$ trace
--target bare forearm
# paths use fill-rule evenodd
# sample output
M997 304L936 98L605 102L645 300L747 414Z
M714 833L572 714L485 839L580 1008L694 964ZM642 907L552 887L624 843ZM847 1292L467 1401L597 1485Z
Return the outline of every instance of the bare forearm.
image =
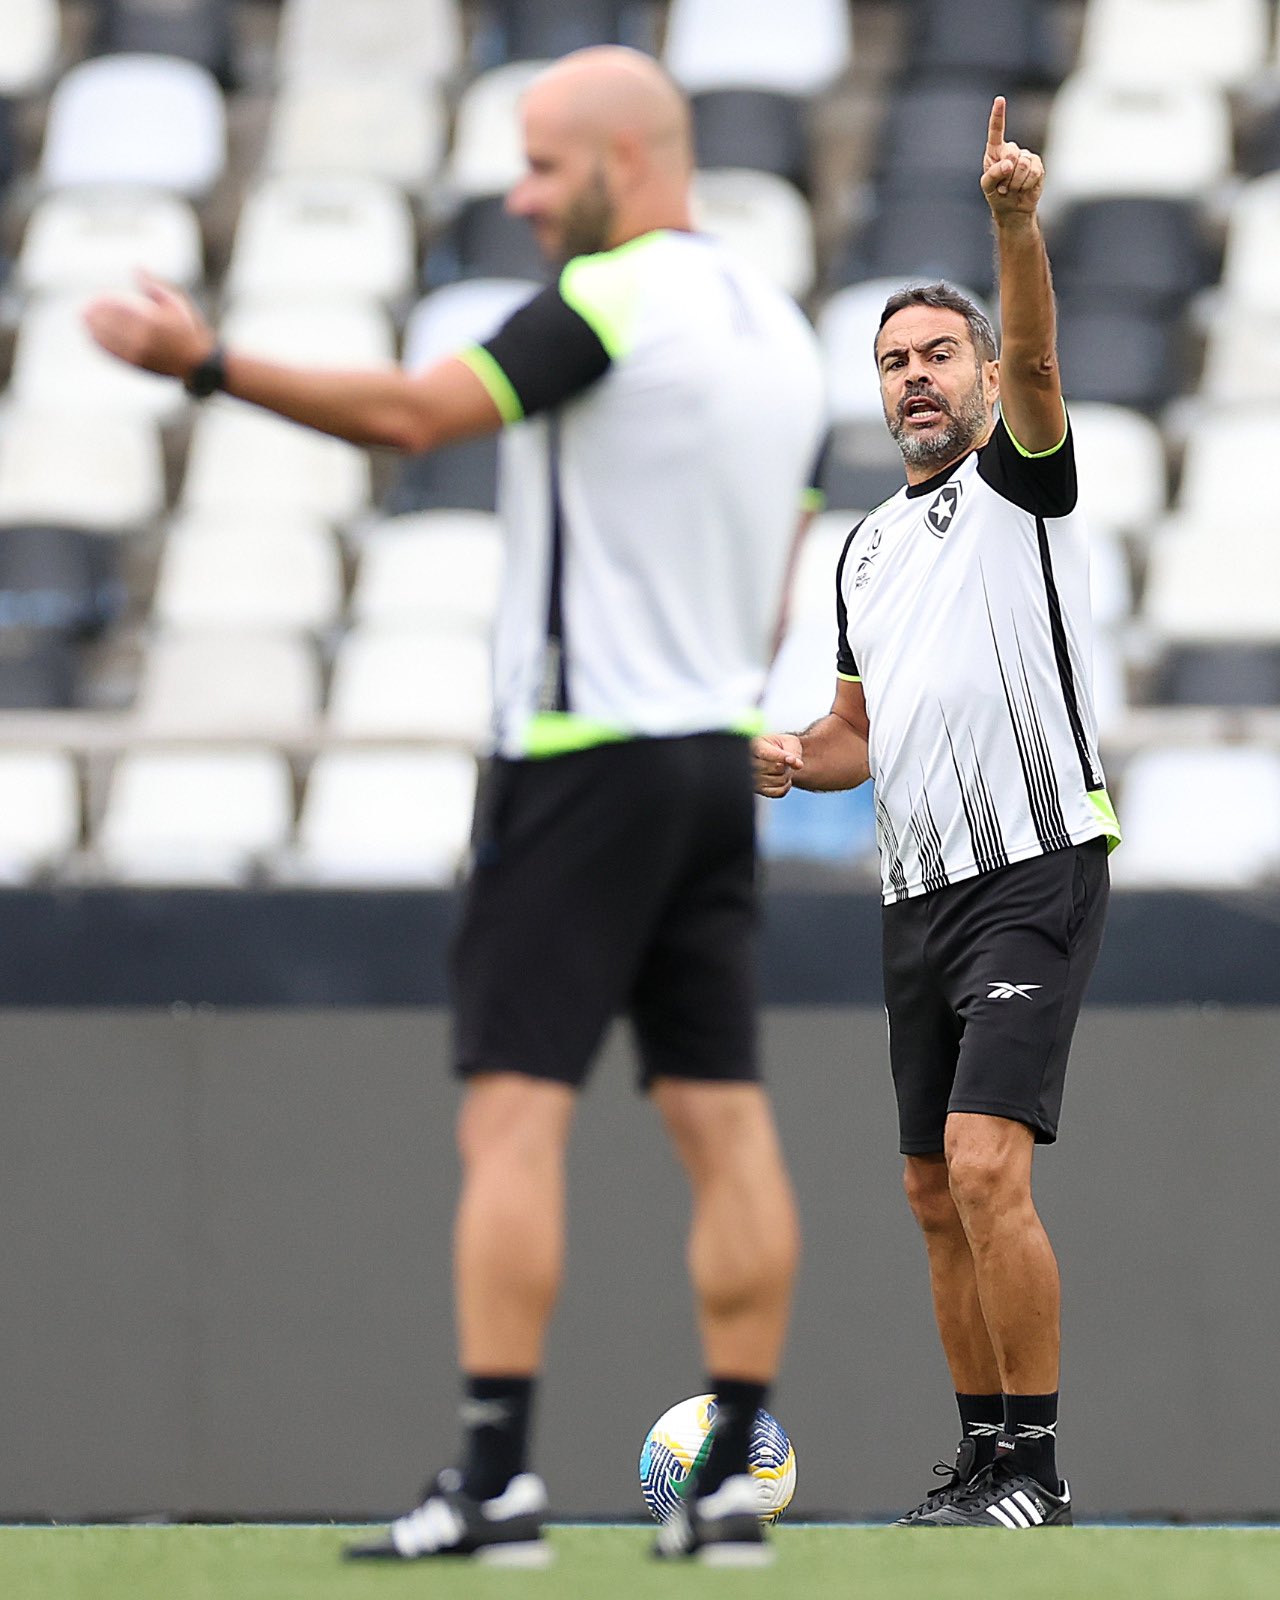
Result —
M1001 356L1002 374L1029 382L1042 381L1046 387L1057 385L1056 314L1049 260L1037 216L1017 214L997 222L996 231L1002 339Z
M429 401L410 374L395 368L383 370L319 370L290 367L229 351L225 360L227 393L306 426L363 446L386 446L412 452L422 451L441 441Z
M798 735L804 764L792 776L792 786L812 791L828 792L854 789L869 778L867 738L840 715L829 713L812 724Z

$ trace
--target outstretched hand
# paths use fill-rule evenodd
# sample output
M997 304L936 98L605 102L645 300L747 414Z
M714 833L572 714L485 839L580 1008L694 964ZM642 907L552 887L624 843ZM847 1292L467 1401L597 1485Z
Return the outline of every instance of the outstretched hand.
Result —
M1005 139L1006 101L999 95L993 102L984 154L981 187L997 223L1011 216L1034 214L1042 193L1045 173L1041 157Z
M135 366L158 374L184 378L211 352L216 340L211 329L188 298L146 273L138 273L139 293L111 293L98 296L86 306L82 317L93 339L107 352Z

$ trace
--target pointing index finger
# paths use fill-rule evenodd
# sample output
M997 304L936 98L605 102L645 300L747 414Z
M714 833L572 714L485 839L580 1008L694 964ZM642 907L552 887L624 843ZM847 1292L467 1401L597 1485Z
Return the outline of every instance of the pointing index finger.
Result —
M1004 96L996 96L993 102L989 123L987 143L987 156L992 159L998 159L1001 148L1005 141L1005 122L1006 102Z

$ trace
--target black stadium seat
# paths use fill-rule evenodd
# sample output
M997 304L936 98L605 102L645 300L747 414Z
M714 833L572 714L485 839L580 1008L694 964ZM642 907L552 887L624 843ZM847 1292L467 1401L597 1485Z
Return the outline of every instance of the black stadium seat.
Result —
M1280 646L1258 644L1172 645L1158 668L1152 696L1159 703L1178 705L1205 705L1251 707L1280 706Z
M435 451L407 457L402 463L382 502L382 511L389 516L430 509L459 509L493 511L496 503L498 446L496 438L479 438L451 445Z
M696 160L699 168L743 168L774 173L807 190L809 186L809 164L804 103L792 96L764 90L730 89L704 92L693 97Z
M478 277L518 278L542 282L550 271L528 222L507 212L502 196L487 196L466 202L444 232L428 246L422 277L423 289L435 288L461 278Z
M494 61L548 60L586 46L623 42L623 13L626 7L617 0L486 0L481 13L493 36L488 53Z
M984 0L980 7L971 0L913 0L905 7L906 71L913 76L928 72L954 79L958 74L987 79L995 76L1005 90L1023 85L1042 86L1060 81L1065 65L1061 43L1054 30L1057 8L1038 0Z
M98 0L93 38L93 54L136 52L164 54L193 61L211 71L225 88L234 87L234 41L232 0Z
M975 197L950 198L934 195L907 194L884 197L868 222L857 232L834 266L832 288L870 278L893 277L905 282L945 279L982 296L991 293L994 276L994 249L989 210L979 191Z
M69 638L93 637L122 614L126 594L120 578L115 544L111 539L81 529L38 525L17 525L0 528L0 633L36 629L64 634Z
M1161 313L1134 307L1117 308L1098 305L1092 296L1060 295L1059 300L1058 339L1065 391L1069 401L1103 401L1154 414L1181 390L1184 356L1182 331L1178 323Z
M4 197L3 192L16 173L18 157L18 144L13 102L0 95L0 198Z
M1217 267L1201 228L1199 209L1192 201L1146 196L1102 198L1076 204L1055 224L1050 245L1056 283L1061 293L1092 297L1107 305L1172 309L1214 281Z
M80 673L79 650L75 643L63 635L40 630L20 629L0 632L0 710L24 710L68 709L77 705Z
M929 79L897 88L887 109L880 134L876 187L883 193L961 193L975 182L993 97L1000 87L998 78L982 85L965 80L946 82Z

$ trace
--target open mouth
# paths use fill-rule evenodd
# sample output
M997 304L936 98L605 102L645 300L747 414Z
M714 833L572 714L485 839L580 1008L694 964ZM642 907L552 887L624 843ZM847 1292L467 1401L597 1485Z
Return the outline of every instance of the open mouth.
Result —
M938 401L926 396L916 396L906 401L902 409L903 420L907 423L922 427L934 424L943 418L946 413Z

